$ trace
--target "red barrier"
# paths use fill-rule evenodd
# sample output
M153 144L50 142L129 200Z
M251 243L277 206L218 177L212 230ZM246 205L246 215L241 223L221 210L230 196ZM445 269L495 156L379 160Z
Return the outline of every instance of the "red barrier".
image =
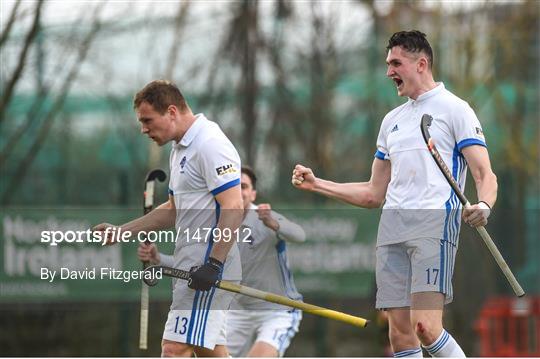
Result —
M526 356L535 357L540 357L540 297L525 297L521 298L501 297L495 297L487 300L482 309L476 322L475 327L480 337L480 356L495 357L522 357Z

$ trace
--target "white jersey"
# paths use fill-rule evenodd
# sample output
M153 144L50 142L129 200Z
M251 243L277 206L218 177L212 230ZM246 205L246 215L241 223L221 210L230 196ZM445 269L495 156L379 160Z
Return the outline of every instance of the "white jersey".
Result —
M242 228L247 228L251 233L249 241L238 243L240 249L242 265L242 280L241 284L261 290L285 296L295 300L301 300L302 297L297 290L290 270L287 255L285 238L292 241L300 242L305 240L305 231L298 225L291 222L281 215L272 210L272 217L280 223L280 229L276 232L266 226L259 218L255 210L256 206L252 204L242 224ZM230 309L284 309L284 306L237 294Z
M486 146L481 125L473 110L467 103L445 89L444 84L440 82L435 88L421 95L415 100L410 99L405 103L387 114L383 120L377 141L377 151L374 157L391 162L391 180L388 186L378 233L378 245L397 243L412 239L427 237L440 238L457 245L460 222L460 202L436 164L428 150L421 132L420 125L422 116L427 113L434 118L429 130L439 152L463 191L465 185L467 165L461 152L463 148L473 145Z
M207 120L204 115L198 114L195 121L178 143L174 143L170 155L170 172L169 194L173 196L176 209L176 223L177 238L174 254L174 267L189 271L192 267L204 264L211 251L213 243L211 232L216 227L219 216L220 207L214 196L227 189L240 184L240 158L235 148L216 123ZM223 279L232 280L239 280L241 276L241 269L238 249L235 244L229 252L225 264L223 275Z

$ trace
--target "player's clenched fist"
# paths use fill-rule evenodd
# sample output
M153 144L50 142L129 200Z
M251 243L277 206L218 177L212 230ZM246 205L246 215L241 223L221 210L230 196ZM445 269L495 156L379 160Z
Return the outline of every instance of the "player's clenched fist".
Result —
M265 224L272 219L271 210L271 205L266 203L262 203L257 206L257 207L256 211L258 215L259 220L263 221Z
M294 169L292 175L292 184L296 187L305 190L313 190L315 183L316 178L312 170L299 164L297 164Z
M159 253L156 245L152 243L140 243L140 244L137 250L138 259L144 262L148 262L153 265L158 265L160 262L160 255Z
M273 230L276 231L278 230L280 226L278 221L272 217L271 209L271 205L266 203L263 203L259 204L256 210L259 220L261 220L264 224L264 225Z

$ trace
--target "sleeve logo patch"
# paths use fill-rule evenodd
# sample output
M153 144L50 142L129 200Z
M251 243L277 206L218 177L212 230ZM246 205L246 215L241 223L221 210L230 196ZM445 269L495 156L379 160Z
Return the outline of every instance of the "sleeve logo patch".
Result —
M475 128L477 135L483 136L483 132L481 128L479 127L475 127Z
M220 176L221 176L226 174L235 173L238 171L234 168L233 164L230 164L222 166L216 168L217 175Z

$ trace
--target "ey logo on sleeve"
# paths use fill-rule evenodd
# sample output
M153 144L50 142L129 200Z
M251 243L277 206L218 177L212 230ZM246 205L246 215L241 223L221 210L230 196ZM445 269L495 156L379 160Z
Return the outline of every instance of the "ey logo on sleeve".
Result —
M221 166L217 168L216 169L217 175L220 176L231 173L235 173L238 171L234 168L233 164L226 164L228 165Z

